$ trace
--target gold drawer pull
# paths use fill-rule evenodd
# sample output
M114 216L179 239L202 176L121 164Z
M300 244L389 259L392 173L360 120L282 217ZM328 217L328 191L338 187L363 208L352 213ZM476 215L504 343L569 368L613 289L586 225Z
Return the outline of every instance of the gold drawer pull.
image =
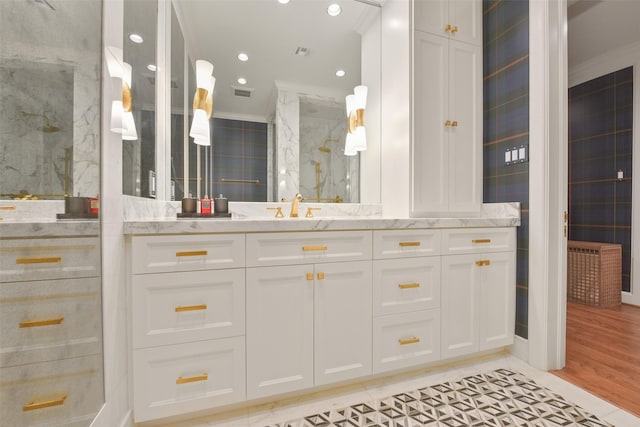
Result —
M61 398L54 400L39 402L32 402L22 407L23 411L28 411L40 409L50 407L63 405L67 397L65 394Z
M476 265L481 267L484 266L489 266L490 264L490 260L478 260L480 261L476 261Z
M398 287L401 289L420 288L420 283L408 283L406 284L398 284Z
M208 309L206 304L199 304L201 305L185 306L181 306L175 307L175 312L182 312L193 311L204 310Z
M16 206L0 206L0 210L16 210Z
M491 243L491 239L474 239L473 238L472 243Z
M61 262L62 258L63 257L45 257L41 258L17 258L16 260L16 264L28 264L49 263L56 263Z
M399 339L398 341L400 345L406 345L410 344L419 343L420 341L420 339L416 337L412 337L414 338L406 339L407 340Z
M417 241L415 242L399 242L399 245L402 247L414 247L421 246L421 242Z
M318 245L316 246L303 246L302 249L304 251L326 251L327 249L327 245Z
M204 381L208 380L208 375L207 373L203 373L203 374L199 376L189 377L184 378L181 376L176 379L176 384L183 384L195 382Z
M207 256L209 251L205 250L200 250L198 251L190 251L176 252L176 257L180 257L199 256Z
M18 327L23 328L38 327L43 326L58 325L62 323L65 317L60 317L58 318L38 320L35 320L20 322Z

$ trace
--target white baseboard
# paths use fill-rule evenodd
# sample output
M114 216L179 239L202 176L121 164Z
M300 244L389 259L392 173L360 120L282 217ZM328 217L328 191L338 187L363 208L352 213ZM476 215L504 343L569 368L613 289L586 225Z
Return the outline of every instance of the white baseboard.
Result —
M516 336L511 351L514 356L528 363L529 359L529 349L528 340L522 337Z

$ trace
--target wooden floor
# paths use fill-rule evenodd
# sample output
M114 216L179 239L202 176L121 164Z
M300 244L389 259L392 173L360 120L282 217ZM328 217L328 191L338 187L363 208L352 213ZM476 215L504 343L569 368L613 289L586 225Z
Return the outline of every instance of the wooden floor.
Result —
M566 365L564 369L550 372L590 392L635 415L640 417L640 307L625 305L609 308L597 308L575 303L568 303L567 312Z

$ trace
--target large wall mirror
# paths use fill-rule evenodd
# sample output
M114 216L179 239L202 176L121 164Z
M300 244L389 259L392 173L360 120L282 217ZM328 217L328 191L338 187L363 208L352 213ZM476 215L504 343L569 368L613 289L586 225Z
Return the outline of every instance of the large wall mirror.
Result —
M0 235L0 251L3 261L0 289L0 397L2 401L0 424L10 426L61 425L90 426L104 404L100 259L100 221L84 216L56 219L56 214L64 214L66 196L100 197L102 26L102 0L1 0L0 5L0 196L3 230L15 229L15 235ZM52 252L61 256L49 257Z
M299 191L309 202L380 203L380 7L373 1L341 0L339 14L332 16L328 13L329 2L314 0L298 0L283 4L275 0L172 0L164 22L138 23L138 29L125 27L125 45L130 32L168 29L157 51L166 53L166 76L156 76L155 85L164 84L170 95L157 103L156 114L165 116L164 134L156 139L156 146L148 149L143 142L124 173L125 194L176 201L189 194L198 196L223 194L232 201L270 201L289 200ZM214 65L213 113L210 122L211 146L196 145L188 135L193 113L192 105L196 87L195 60L205 59ZM345 99L360 84L368 87L365 121L368 148L354 156L345 156L344 151L348 125ZM144 63L155 63L156 46L149 44L144 62L135 66L150 82L151 76ZM151 169L157 178L158 193L144 190ZM157 15L148 4L145 19L153 21ZM144 158L157 160L153 168L145 168L142 162ZM125 7L142 7L139 1L125 0ZM134 98L150 98L139 94L134 87Z

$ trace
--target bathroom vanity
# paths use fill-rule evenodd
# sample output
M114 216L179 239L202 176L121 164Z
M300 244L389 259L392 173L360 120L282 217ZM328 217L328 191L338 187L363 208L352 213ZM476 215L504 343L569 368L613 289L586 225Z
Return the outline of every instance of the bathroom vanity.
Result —
M99 225L98 221L0 222L0 331L0 385L2 426L52 425L86 426L91 423L103 404L102 308Z
M240 403L280 397L288 393L356 381L504 347L513 343L515 314L515 226L519 225L518 208L497 215L468 218L391 219L379 217L350 217L335 218L127 221L125 227L130 265L131 366L134 421L141 422Z

